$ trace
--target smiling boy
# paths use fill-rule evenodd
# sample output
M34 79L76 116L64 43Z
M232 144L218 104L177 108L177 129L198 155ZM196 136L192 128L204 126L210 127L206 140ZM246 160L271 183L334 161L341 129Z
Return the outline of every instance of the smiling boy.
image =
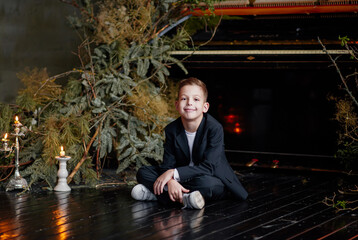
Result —
M208 92L205 84L197 78L189 78L181 81L179 85L178 99L175 103L176 110L180 113L180 117L168 125L165 129L166 139L164 145L164 150L163 163L159 166L147 166L140 168L137 174L137 179L139 184L134 187L131 194L134 199L139 200L157 200L163 204L174 203L181 203L186 208L202 209L205 204L205 200L215 200L225 198L230 191L237 199L245 200L248 195L230 166L226 158L224 150L224 138L223 129L220 123L215 120L211 115L207 114L209 107L207 100Z

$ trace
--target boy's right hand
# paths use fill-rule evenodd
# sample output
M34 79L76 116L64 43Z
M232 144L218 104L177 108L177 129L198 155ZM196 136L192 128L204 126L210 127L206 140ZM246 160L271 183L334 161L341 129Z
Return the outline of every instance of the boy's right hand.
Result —
M183 202L182 197L183 199L183 193L187 193L191 191L183 187L180 183L173 179L171 179L167 184L168 188L168 192L170 199L174 202L178 202L182 203Z
M159 195L163 193L164 187L172 178L173 180L174 173L174 169L170 169L168 170L158 177L154 183L153 187L154 193L155 195Z

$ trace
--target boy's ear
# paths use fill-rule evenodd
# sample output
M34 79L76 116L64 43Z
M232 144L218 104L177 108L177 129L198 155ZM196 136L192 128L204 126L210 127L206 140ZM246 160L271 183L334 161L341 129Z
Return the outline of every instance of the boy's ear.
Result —
M204 105L203 109L203 113L204 113L208 112L210 104L207 102L205 102Z

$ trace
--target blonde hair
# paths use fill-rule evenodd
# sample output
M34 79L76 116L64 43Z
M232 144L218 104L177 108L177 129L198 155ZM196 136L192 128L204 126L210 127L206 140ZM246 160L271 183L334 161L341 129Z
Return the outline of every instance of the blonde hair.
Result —
M198 79L193 77L189 77L191 78L184 79L179 82L178 96L181 89L182 88L187 85L194 85L198 86L202 89L204 96L205 103L207 100L208 95L208 91L205 83ZM178 97L179 99L179 96Z

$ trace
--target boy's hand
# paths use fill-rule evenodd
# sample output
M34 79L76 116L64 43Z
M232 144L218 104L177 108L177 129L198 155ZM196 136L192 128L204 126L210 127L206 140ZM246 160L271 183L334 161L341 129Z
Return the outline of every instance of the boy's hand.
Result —
M169 169L171 170L168 170L158 177L153 186L154 192L154 194L159 195L163 193L164 186L166 185L169 180L173 179L174 173L174 169Z
M178 202L182 203L183 202L182 197L183 199L183 193L188 193L189 191L190 190L186 189L179 183L173 179L171 179L167 184L168 188L168 192L170 199L174 202Z

